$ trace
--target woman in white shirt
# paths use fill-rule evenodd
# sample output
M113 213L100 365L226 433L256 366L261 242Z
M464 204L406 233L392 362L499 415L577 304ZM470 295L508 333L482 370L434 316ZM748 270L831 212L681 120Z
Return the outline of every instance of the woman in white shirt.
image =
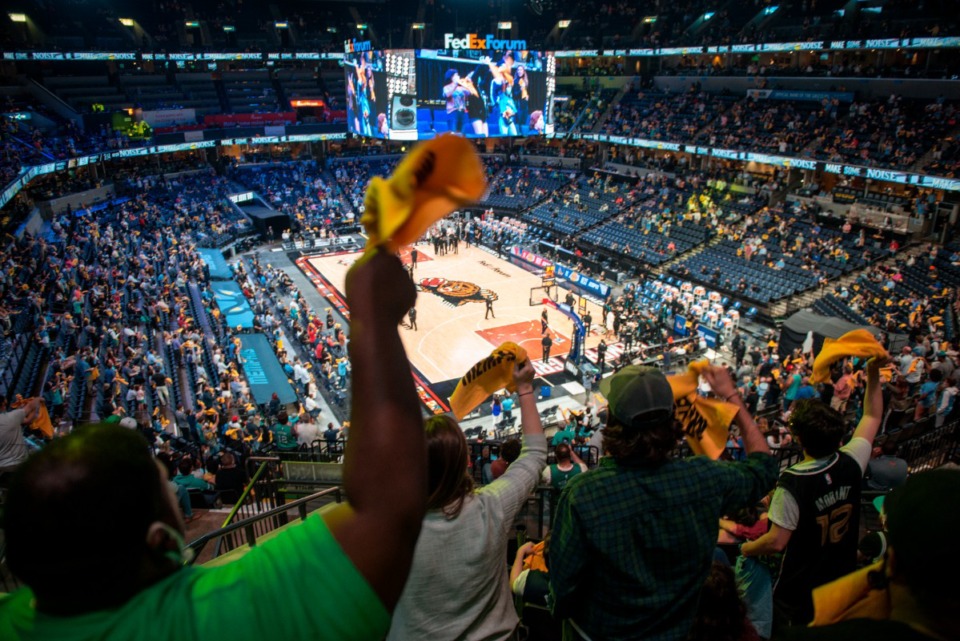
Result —
M521 413L523 447L520 455L496 481L475 491L468 468L469 448L462 430L455 420L445 415L431 417L425 424L428 449L428 510L415 551L411 572L394 614L388 641L416 639L514 640L519 621L514 607L507 576L506 549L519 511L536 485L546 462L547 447L532 385L534 371L529 359L514 370Z

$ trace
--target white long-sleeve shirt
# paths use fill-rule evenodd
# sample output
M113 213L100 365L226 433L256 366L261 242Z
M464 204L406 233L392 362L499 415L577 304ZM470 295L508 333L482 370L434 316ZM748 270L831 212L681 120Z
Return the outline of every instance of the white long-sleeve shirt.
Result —
M517 514L535 487L546 462L546 438L541 434L525 436L521 455L500 478L469 496L457 518L448 520L441 511L431 511L426 515L416 548L410 575L394 614L388 641L405 641L413 639L504 640L510 638L518 624L507 574L506 551Z

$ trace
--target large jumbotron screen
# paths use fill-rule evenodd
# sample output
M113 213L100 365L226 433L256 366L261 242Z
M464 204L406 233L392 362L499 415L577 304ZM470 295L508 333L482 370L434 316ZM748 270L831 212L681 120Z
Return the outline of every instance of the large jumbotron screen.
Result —
M399 140L421 140L452 131L470 138L548 135L553 133L552 105L555 86L555 60L552 53L515 50L388 50L350 53L343 59L346 77L348 128L351 133L368 137Z

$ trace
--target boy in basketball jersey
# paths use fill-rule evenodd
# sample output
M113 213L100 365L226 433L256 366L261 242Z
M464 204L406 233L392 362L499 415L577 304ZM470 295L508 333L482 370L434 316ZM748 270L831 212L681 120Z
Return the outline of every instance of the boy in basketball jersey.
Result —
M839 447L846 430L841 415L818 399L798 401L790 419L790 430L804 449L804 460L781 473L769 510L770 530L757 540L742 544L741 553L747 557L783 553L779 575L774 588L774 626L805 625L813 619L812 589L855 570L859 527L860 491L864 472L870 459L873 442L881 422L883 405L878 359L871 359L866 366L867 382L863 416L849 443Z

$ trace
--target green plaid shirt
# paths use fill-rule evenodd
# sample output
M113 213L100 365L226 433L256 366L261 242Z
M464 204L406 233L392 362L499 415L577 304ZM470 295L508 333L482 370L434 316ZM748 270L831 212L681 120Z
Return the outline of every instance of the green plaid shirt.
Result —
M779 470L775 457L754 453L744 462L720 462L701 457L673 460L657 468L622 465L609 458L602 459L599 468L572 478L560 498L549 550L549 570L555 615L574 620L593 641L629 639L685 640L695 615L700 589L707 575L717 542L719 517L758 501L775 486Z

